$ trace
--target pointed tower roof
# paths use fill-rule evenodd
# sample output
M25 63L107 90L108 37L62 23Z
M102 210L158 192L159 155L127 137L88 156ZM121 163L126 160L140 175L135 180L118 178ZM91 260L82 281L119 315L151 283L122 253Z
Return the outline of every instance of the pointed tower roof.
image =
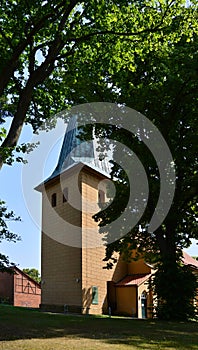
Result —
M97 150L98 143L96 138L93 138L93 140L87 141L82 141L79 136L82 132L82 127L78 127L77 117L73 116L68 123L63 142L57 165L51 176L44 181L45 183L59 175L63 172L80 163L81 163L108 177L110 176L110 172L111 170L109 162L107 157L102 157Z

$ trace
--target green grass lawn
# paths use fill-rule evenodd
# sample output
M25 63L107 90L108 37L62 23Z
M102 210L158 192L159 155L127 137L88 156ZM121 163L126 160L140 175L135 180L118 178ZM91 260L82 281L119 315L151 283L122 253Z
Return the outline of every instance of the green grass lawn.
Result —
M150 350L161 349L165 349L169 350L176 349L190 350L198 349L198 323L194 322L185 323L167 322L162 322L155 320L140 320L121 318L111 318L105 317L61 315L13 307L2 305L0 307L0 349L13 350L11 349L36 350L60 350L64 349L69 350L81 349L91 350L96 349L129 350L146 349Z

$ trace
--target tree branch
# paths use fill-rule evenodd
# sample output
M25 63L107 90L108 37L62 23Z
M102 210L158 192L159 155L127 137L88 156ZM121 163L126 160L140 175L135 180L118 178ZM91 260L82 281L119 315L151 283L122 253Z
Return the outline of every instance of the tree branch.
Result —
M14 50L13 54L11 58L7 63L3 73L0 78L0 95L2 94L9 80L13 74L18 65L18 61L21 54L28 45L30 45L33 38L36 33L44 26L45 22L51 18L52 21L54 17L58 19L59 13L57 15L56 9L59 8L64 5L65 8L65 1L62 1L54 10L53 12L48 13L44 16L36 23L35 23L33 28L27 36L26 39L19 43L19 45L12 49ZM71 10L70 11L66 11L68 15L78 2L79 1L73 0L67 8ZM59 27L62 28L63 24ZM64 17L65 19L65 14ZM62 24L62 19L61 22Z
M103 35L111 35L123 37L137 36L145 33L153 33L159 30L162 30L167 28L168 27L163 27L159 28L159 26L154 27L156 28L148 28L140 31L134 32L124 32L108 31L109 30L104 31L100 31L87 34L83 36L77 38L75 37L71 37L67 40L69 41L82 42L82 41L90 39L91 37Z

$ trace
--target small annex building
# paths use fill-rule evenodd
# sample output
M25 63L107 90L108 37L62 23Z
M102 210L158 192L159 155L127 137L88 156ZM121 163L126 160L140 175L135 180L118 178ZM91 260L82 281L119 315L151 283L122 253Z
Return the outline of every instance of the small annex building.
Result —
M112 314L127 315L140 318L152 317L153 296L149 286L150 279L154 269L142 259L128 263L116 255L117 263L109 270L104 268L105 247L101 235L98 231L98 225L93 219L93 214L100 210L100 204L107 201L105 180L109 179L110 170L108 162L97 153L97 146L94 139L83 144L78 137L77 119L73 116L68 124L58 162L53 174L41 184L37 186L36 190L42 193L42 231L41 254L41 306L42 310L75 312L89 314L99 314L111 312Z
M0 302L3 303L10 304L14 306L18 306L35 308L39 308L41 300L41 287L39 283L38 283L28 275L21 270L17 266L10 268L11 273L7 272L0 272Z

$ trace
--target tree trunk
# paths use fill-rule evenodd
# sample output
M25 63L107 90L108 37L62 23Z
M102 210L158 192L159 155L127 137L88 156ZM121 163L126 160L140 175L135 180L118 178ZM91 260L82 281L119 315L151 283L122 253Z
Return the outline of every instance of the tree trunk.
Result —
M181 265L176 244L175 235L175 229L174 225L167 225L166 233L160 228L156 235L157 241L159 247L161 259L157 267L157 271L154 278L154 289L158 299L157 316L162 319L176 319L185 320L193 316L195 311L191 301L196 289L195 283L196 285L195 276L186 267Z

